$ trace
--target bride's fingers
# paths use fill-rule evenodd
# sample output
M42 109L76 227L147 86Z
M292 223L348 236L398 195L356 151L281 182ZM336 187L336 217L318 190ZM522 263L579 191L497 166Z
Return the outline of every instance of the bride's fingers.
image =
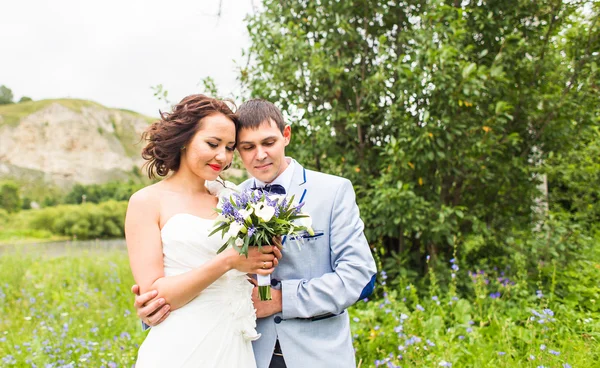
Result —
M266 254L271 254L273 252L273 248L275 248L275 247L267 245L263 246L261 246L259 250L260 250L261 253Z
M276 248L281 249L282 249L282 240L281 236L277 236L272 238L272 241Z
M264 261L259 264L259 268L264 269L270 269L274 267L274 262L270 261Z
M258 270L257 268L256 274L261 275L269 275L274 272L274 268L266 269L259 268Z
M273 253L276 258L276 259L280 259L282 258L282 254L281 250L277 247L274 247L273 249Z
M273 262L273 261L275 258L275 256L271 253L267 254L263 254L258 257L258 258L260 261L269 262Z

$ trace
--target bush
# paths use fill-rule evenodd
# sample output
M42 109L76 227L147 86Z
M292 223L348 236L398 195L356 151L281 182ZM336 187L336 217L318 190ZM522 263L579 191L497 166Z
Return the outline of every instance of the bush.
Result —
M0 183L0 208L2 208L8 212L16 212L20 210L21 206L21 200L19 194L19 187L16 183L8 181L9 182Z
M35 229L42 229L49 230L58 235L64 235L80 239L109 238L124 237L124 219L127 206L127 202L108 201L98 204L88 203L80 205L63 205L41 209L36 211L31 211L28 221L29 227Z

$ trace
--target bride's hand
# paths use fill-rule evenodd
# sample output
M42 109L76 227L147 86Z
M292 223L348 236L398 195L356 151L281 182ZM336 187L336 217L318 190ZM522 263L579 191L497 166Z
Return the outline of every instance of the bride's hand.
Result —
M236 249L230 248L223 253L227 259L231 268L242 272L263 275L269 275L274 271L274 267L278 265L278 259L273 253L276 247L272 246L262 246L260 251L257 247L249 247L248 253L248 257L239 254Z

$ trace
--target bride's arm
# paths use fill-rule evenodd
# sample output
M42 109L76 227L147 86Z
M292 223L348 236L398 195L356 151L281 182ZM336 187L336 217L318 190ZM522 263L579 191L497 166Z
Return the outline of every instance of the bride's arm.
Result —
M165 277L164 272L162 245L159 224L159 211L155 201L145 190L133 194L129 202L125 223L125 233L131 268L134 278L140 289L140 294L155 289L158 293L154 299L165 299L164 304L169 304L172 311L186 304L202 292L207 287L228 271L234 268L246 273L269 274L273 271L274 254L264 254L253 248L249 253L248 258L241 256L233 249L229 248L198 268L179 275ZM266 269L261 269L265 261L270 268ZM264 253L269 249L263 248Z

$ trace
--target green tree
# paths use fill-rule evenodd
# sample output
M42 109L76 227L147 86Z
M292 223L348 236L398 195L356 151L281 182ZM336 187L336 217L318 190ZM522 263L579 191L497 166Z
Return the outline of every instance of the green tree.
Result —
M551 152L566 152L585 127L596 123L599 46L598 1L583 11L584 2L510 0L500 2L390 1L265 1L264 10L249 19L248 27L252 43L247 53L253 63L242 69L240 78L252 96L269 99L282 108L294 125L294 143L289 147L292 154L309 167L350 178L355 185L369 240L381 245L384 254L408 254L413 262L424 267L425 254L450 258L456 238L462 243L461 251L473 263L482 263L497 255L510 253L509 234L514 228L529 228L537 222L534 206L543 162ZM484 241L470 241L475 234Z
M1 84L0 89L0 105L9 104L13 103L13 99L14 97L11 89Z
M25 96L24 96L19 99L18 103L21 103L33 101L32 98Z
M21 200L19 194L19 187L16 183L8 181L9 182L0 183L0 207L10 213L19 211L21 208Z

